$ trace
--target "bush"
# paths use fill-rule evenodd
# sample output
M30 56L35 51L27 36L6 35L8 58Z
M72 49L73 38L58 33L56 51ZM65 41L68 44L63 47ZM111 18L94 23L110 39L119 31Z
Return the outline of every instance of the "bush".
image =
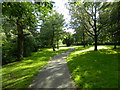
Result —
M12 40L10 41L4 40L2 44L2 63L3 65L6 64L13 62L15 62L17 59L17 44L16 40ZM37 51L39 48L39 46L37 45L39 45L37 41L33 36L29 35L30 36L26 36L24 40L24 49L23 56L25 57L30 56L33 51Z
M35 52L38 51L39 47L39 43L38 45L39 41L38 43L37 41L33 36L29 35L30 36L26 36L24 40L24 51L23 56L25 57L30 56L33 51Z
M72 38L67 38L63 40L63 44L66 44L68 46L72 45L74 41L74 39Z
M17 52L16 42L4 41L2 45L2 62L3 66L5 64L11 63L9 62L14 62L16 60L17 56L16 54Z

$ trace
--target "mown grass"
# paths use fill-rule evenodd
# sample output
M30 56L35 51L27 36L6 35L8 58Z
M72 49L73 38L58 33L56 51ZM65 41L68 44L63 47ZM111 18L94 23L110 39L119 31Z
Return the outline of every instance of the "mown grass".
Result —
M77 88L118 88L119 85L118 80L119 71L118 66L119 62L118 61L118 57L120 53L120 49L113 49L112 50L113 46L104 46L108 48L109 49L101 49L97 51L93 51L92 49L86 49L88 50L80 51L83 49L82 47L76 48L76 50L67 57L67 62L70 72L71 70L72 77L74 80ZM100 47L104 47L102 46L97 46ZM85 47L88 48L90 47Z
M66 48L58 50L53 52L52 49L41 49L41 51L35 52L32 54L32 56L24 58L24 60L22 61L20 61L8 64L3 66L2 69L2 87L3 89L8 88L15 88L13 89L17 88L15 89L22 88L27 88L34 78L38 73L38 72L41 68L47 64L51 57L53 57L53 56L66 51L67 50L68 50L67 46Z

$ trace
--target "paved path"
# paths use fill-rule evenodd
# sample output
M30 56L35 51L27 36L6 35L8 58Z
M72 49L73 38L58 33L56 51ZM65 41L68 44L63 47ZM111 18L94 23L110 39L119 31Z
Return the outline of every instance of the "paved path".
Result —
M36 78L29 87L30 88L75 88L73 80L70 78L70 71L69 73L66 61L66 56L68 55L73 51L75 50L71 48L71 49L65 52L66 53L59 54L53 57L45 67L40 70L40 72Z

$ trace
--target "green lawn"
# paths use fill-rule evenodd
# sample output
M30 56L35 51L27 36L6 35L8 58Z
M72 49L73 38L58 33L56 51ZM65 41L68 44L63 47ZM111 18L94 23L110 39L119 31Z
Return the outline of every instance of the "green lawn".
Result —
M53 56L66 51L67 50L69 49L66 47L65 47L57 51L54 51L53 53L52 49L43 49L40 51L33 53L32 56L24 58L24 60L22 61L15 62L10 64L4 65L2 68L2 87L5 88L27 88L30 83L31 83L34 78L38 73L39 69L40 69L47 64L51 57L53 57Z
M86 50L83 50L83 47L80 46L79 48L77 47L75 51L70 54L67 58L67 63L70 71L75 82L77 88L118 88L118 52L120 55L120 49L112 49L113 46L107 46L104 47L107 48L109 49L101 49L105 46L102 46L98 46L98 48L102 48L97 51L98 52L94 51L93 52L93 48L87 47L86 46ZM91 49L88 49L89 48Z

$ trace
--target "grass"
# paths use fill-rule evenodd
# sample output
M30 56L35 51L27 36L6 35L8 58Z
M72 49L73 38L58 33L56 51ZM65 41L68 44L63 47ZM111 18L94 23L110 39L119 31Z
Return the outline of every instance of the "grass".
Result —
M54 51L53 53L52 49L43 49L40 51L33 53L32 56L24 58L24 60L22 61L20 61L8 64L3 66L2 69L2 87L3 89L8 88L27 88L34 78L38 73L38 72L41 68L47 64L51 57L53 57L53 56L66 51L67 50L68 50L67 46L66 48L60 49L58 51Z
M118 88L118 77L119 73L118 68L118 52L120 55L120 49L112 49L113 46L98 46L98 48L102 48L100 50L96 51L93 51L93 48L89 46L90 47L86 47L86 50L82 50L85 49L81 47L77 47L75 51L70 54L67 58L67 63L70 71L75 82L77 88ZM102 49L103 48L109 48L107 49Z

